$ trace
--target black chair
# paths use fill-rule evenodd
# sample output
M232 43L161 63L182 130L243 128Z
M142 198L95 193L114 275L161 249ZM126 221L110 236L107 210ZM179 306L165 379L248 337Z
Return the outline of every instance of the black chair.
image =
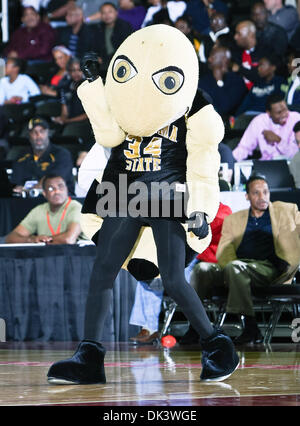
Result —
M294 181L292 176L290 172L288 164L286 160L268 160L270 161L253 160L253 165L252 172L263 174L266 178L268 182L270 190L289 190L294 188Z
M293 315L295 318L299 317L300 295L300 283L294 278L292 284L272 285L265 287L256 287L252 288L252 295L253 305L263 312L263 308L268 308L271 313L265 331L263 343L270 344L282 313L283 313L284 309L291 307L293 311ZM216 288L211 301L217 306L219 312L216 323L217 328L223 326L225 319L227 315L226 310L226 305L228 292L226 288Z
M26 68L25 73L31 77L37 84L47 84L58 69L55 63L53 62L39 62L41 63L36 63L28 64Z
M36 113L38 116L42 116L46 118L56 117L61 115L61 111L62 107L60 102L55 100L43 100L45 101L38 102L36 105Z
M35 108L32 103L28 102L29 103L17 104L9 104L3 105L3 111L8 121L8 132L9 136L17 135L21 132L23 127L32 117L35 113Z
M91 126L88 120L87 120L82 121L69 123L65 125L62 132L62 136L75 136L80 137L80 138L83 142L88 143L92 140L94 140L94 138Z

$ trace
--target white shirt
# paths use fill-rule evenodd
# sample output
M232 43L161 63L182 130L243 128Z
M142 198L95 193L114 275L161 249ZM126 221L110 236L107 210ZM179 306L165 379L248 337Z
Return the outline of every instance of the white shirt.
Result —
M169 16L172 22L174 22L181 16L182 16L187 6L185 1L168 1L166 6L167 6ZM145 18L141 26L142 28L152 22L153 17L155 13L156 13L163 8L162 7L159 3L159 5L149 7L146 14Z
M79 169L78 174L78 184L81 189L88 191L91 185L95 178L100 177L104 170L111 153L111 149L104 147L97 143L95 143L86 156L83 161Z
M27 75L23 74L19 74L17 78L14 82L10 83L9 77L4 77L0 79L0 105L4 105L4 101L8 100L14 96L18 96L22 97L22 103L28 102L29 97L38 95L41 93L39 88L37 84Z
M38 13L41 7L46 8L50 0L21 0L22 6L25 7L34 7L34 8Z

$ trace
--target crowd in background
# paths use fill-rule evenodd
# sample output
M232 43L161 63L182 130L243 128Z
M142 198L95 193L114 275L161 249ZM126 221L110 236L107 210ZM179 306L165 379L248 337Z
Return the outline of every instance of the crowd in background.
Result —
M83 75L80 69L80 60L86 52L92 51L97 54L104 81L110 59L124 39L133 32L146 26L161 23L174 26L185 34L194 46L199 60L199 88L222 116L226 129L225 137L220 147L221 161L229 163L231 183L234 162L250 158L272 159L281 158L291 160L298 151L294 128L300 120L300 80L298 76L300 61L300 4L295 0L265 0L261 2L252 0L113 0L109 2L102 0L21 0L9 2L9 42L1 44L1 56L6 62L0 82L0 159L3 163L11 161L13 165L25 156L30 148L28 130L28 121L37 115L48 122L51 143L60 145L71 152L73 166L78 167L94 142L93 136L87 117L77 96L76 89L83 80ZM256 134L258 126L252 124L251 137L246 136L250 122L259 117L262 123L260 129L264 136ZM13 174L10 179L13 184L21 186L26 182L16 181ZM40 162L36 154L31 161ZM43 161L44 172L50 172Z

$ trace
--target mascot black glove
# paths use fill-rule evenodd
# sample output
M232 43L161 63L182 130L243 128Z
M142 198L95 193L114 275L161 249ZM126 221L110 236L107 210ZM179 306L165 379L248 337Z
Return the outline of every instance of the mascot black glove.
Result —
M83 57L81 61L81 69L86 79L90 82L92 82L98 78L100 74L100 65L98 60L98 56L96 53L92 52L87 52Z
M208 224L206 220L206 214L202 212L195 212L190 215L190 216L188 220L188 229L189 233L190 231L194 233L199 239L203 239L207 236L209 232L209 228Z

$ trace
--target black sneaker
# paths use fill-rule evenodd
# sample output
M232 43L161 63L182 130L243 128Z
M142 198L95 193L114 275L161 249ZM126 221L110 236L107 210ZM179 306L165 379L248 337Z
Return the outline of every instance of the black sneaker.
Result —
M49 383L58 385L61 384L65 385L68 384L105 384L106 380L104 368L104 358L106 351L104 347L99 343L88 340L83 340L79 345L75 353L71 358L54 363L50 368L47 375Z
M206 339L202 339L201 341L203 349L202 352L202 371L200 377L201 381L222 381L228 378L239 366L239 359L232 341L224 332L218 329L213 335Z

